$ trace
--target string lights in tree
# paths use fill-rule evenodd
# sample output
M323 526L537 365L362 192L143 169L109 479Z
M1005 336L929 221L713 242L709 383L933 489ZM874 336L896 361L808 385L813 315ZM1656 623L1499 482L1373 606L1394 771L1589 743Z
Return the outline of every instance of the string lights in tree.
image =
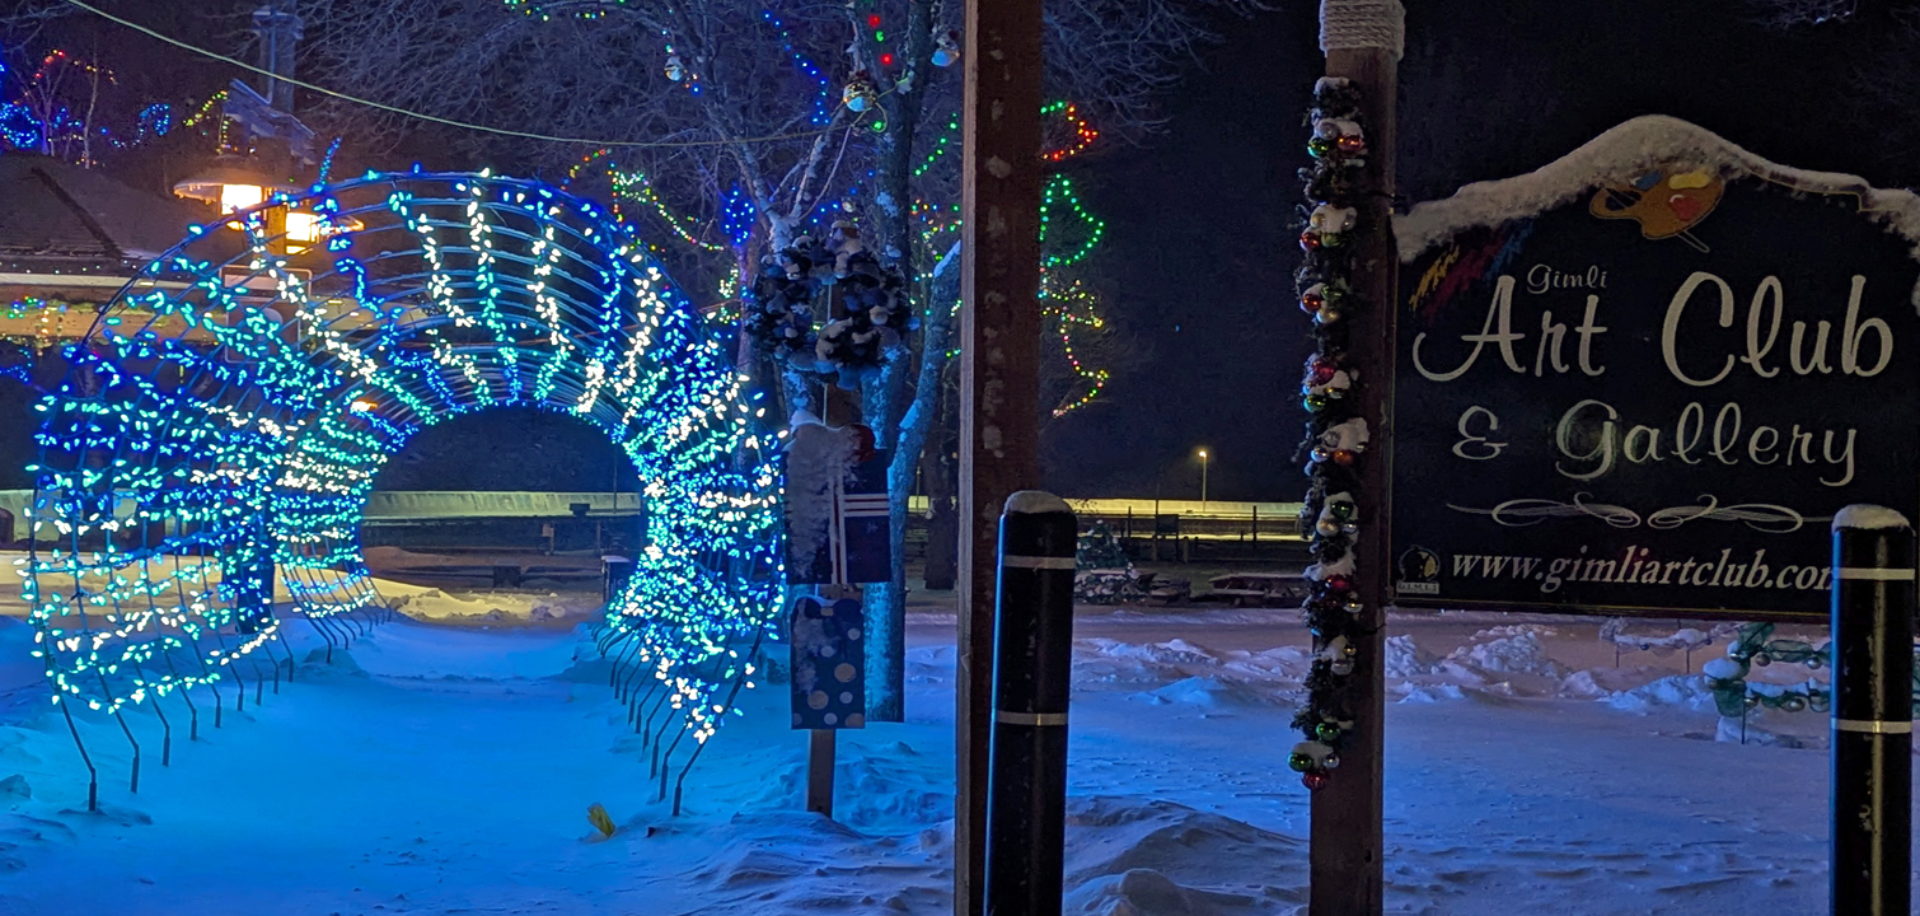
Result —
M1040 300L1043 315L1057 322L1057 332L1072 373L1086 386L1078 392L1071 394L1051 411L1057 418L1085 406L1103 390L1110 377L1109 370L1087 366L1075 350L1074 330L1102 331L1107 325L1095 310L1097 298L1076 279L1060 289L1058 283L1043 283Z
M169 135L179 128L198 129L210 115L216 118L221 146L226 145L226 119L217 117L226 90L214 94L185 117L180 117L170 102L151 102L134 109L119 92L120 80L113 70L89 62L59 48L44 54L32 71L17 74L0 62L0 78L8 83L6 100L0 101L0 149L13 149L49 155L87 167L98 165L97 153L107 150L127 150Z
M24 590L55 701L124 716L179 692L259 684L262 654L277 684L282 617L272 607L277 579L298 613L333 641L342 620L383 605L362 557L357 530L376 472L420 430L454 417L498 407L534 407L592 422L632 459L642 481L648 545L607 610L599 645L614 659L622 698L649 708L632 718L654 742L661 780L683 738L704 746L752 674L751 645L772 625L781 575L775 508L779 486L760 409L742 391L727 340L694 312L635 235L600 207L540 183L466 174L369 175L268 203L193 234L104 310L87 339L66 349L70 374L38 408L44 419ZM290 256L267 213L288 206L316 214L326 242Z
M1058 115L1060 119L1058 123L1064 126L1070 135L1062 138L1059 143L1050 143L1051 148L1044 153L1044 159L1057 163L1073 157L1085 151L1100 134L1084 119L1079 116L1077 107L1073 102L1059 101L1043 106L1042 117Z
M1105 222L1088 211L1069 176L1058 174L1050 176L1042 193L1041 236L1043 249L1040 299L1044 317L1053 323L1050 330L1059 335L1070 372L1085 384L1053 409L1053 416L1062 416L1089 404L1105 387L1111 372L1085 363L1076 341L1076 334L1103 330L1108 326L1098 312L1098 296L1076 279L1065 279L1060 271L1085 261L1104 238ZM1044 106L1041 113L1048 118L1050 142L1042 157L1051 162L1061 162L1083 153L1099 135L1071 102L1059 101ZM918 199L912 210L921 221L921 240L927 251L939 251L942 236L960 230L958 206L940 206ZM958 149L959 123L957 118L950 121L912 173L922 177L951 152Z

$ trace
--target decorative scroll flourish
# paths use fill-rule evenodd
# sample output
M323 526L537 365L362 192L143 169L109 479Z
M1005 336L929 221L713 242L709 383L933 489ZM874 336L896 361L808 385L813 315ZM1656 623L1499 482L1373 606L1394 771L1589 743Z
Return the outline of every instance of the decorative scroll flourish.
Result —
M1617 528L1628 529L1643 525L1658 530L1670 530L1696 520L1737 522L1764 533L1786 534L1798 531L1808 524L1829 522L1832 516L1805 516L1793 509L1775 504L1751 503L1721 506L1716 497L1706 494L1700 495L1701 504L1660 509L1643 516L1627 507L1586 501L1590 494L1576 493L1571 502L1543 499L1518 499L1505 501L1489 509L1474 508L1448 504L1449 508L1463 513L1489 516L1497 524L1509 527L1528 527L1553 518L1593 517Z
M1449 508L1463 513L1485 515L1498 524L1509 527L1525 527L1538 524L1549 519L1584 516L1597 518L1616 528L1635 528L1644 522L1639 514L1627 508L1610 504L1586 502L1587 493L1576 493L1572 502L1543 499L1518 499L1506 501L1490 509L1478 509L1448 504Z
M1721 507L1715 497L1705 494L1699 497L1703 505L1673 507L1650 513L1645 520L1650 528L1662 530L1675 528L1695 519L1740 522L1757 531L1782 534L1796 532L1809 523L1831 522L1831 517L1807 517L1790 508L1774 504L1750 503Z

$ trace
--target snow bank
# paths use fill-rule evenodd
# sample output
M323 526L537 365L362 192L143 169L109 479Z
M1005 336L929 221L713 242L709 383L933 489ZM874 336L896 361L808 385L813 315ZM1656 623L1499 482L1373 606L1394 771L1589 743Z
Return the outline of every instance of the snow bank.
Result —
M1385 640L1385 656L1386 672L1389 677L1402 678L1433 674L1438 663L1437 657L1419 648L1411 635L1391 636Z
M1129 659L1157 665L1171 665L1188 664L1211 665L1217 662L1217 657L1214 653L1180 639L1151 644L1135 644L1115 641L1110 639L1093 639L1084 641L1095 649L1098 654L1111 658Z
M1167 801L1108 796L1069 798L1065 911L1103 916L1251 916L1284 911L1305 902L1306 848L1302 840L1265 830L1235 819Z
M1714 710L1714 698L1704 675L1665 676L1637 688L1610 693L1602 698L1607 704L1618 710L1646 713L1660 707L1679 708L1695 711Z
M886 833L897 832L953 818L953 785L932 777L923 755L906 741L896 741L877 748L863 748L848 741L835 757L835 820L857 831ZM751 807L774 811L804 809L807 766L796 742L793 756L769 779Z
M1549 658L1540 640L1537 628L1526 626L1517 629L1517 634L1480 643L1463 646L1449 655L1448 659L1488 672L1532 675L1559 680L1567 674L1560 665Z
M1135 695L1135 698L1151 705L1182 704L1205 708L1263 707L1287 704L1277 695L1260 691L1249 685L1209 676L1196 676L1178 680L1154 690Z

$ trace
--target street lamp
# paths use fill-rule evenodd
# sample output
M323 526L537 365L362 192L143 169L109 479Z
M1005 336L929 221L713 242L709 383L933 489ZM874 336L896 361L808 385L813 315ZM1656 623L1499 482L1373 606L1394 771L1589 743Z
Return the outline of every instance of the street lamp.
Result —
M175 195L218 205L223 215L252 207L264 202L273 190L279 190L283 184L268 176L246 157L228 154L219 156L211 166L176 183L174 189Z
M1196 451L1200 460L1202 469L1201 490L1200 488L1202 509L1206 509L1207 497L1207 488L1209 451L1204 446Z

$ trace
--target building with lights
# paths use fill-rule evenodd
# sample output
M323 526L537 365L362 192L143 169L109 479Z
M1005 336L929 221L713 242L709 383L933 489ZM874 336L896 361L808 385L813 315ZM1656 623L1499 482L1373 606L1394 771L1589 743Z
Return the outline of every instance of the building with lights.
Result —
M33 434L41 421L32 408L44 388L57 382L67 371L59 349L88 335L102 306L132 282L147 263L180 241L190 225L208 220L214 212L204 204L135 188L105 173L47 157L15 153L0 157L0 266L0 374L0 462L0 537L14 539L4 522L20 517L26 495L33 485L26 468L34 459ZM174 333L186 332L184 321Z

